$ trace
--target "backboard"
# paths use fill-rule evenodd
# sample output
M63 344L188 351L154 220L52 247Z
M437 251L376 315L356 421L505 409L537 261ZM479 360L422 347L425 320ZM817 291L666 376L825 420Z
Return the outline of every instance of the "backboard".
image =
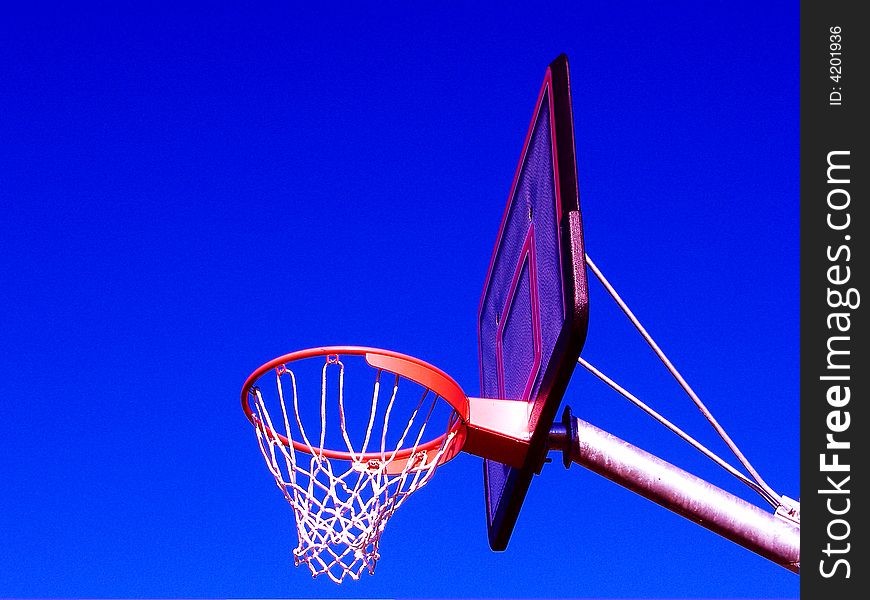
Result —
M490 460L484 460L484 477L489 543L493 550L505 550L534 473L539 473L545 459L548 434L585 340L588 318L588 295L582 229L579 206L572 112L567 56L561 55L549 65L535 106L501 222L479 306L478 326L481 396L527 402L530 406L531 449L522 468L515 468Z

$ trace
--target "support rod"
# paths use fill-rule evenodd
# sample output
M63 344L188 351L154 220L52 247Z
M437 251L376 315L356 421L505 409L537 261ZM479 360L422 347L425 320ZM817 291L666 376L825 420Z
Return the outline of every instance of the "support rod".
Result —
M790 523L711 484L645 451L582 420L570 416L570 409L566 409L563 423L554 425L550 437L550 450L562 449L565 465L574 462L766 558L795 573L799 573L800 555L800 529Z

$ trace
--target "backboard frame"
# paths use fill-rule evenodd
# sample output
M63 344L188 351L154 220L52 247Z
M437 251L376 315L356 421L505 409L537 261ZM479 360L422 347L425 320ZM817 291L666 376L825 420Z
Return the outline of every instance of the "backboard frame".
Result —
M588 321L588 294L584 246L579 201L572 107L567 56L561 55L549 65L540 90L513 180L491 259L478 311L478 344L482 396L528 401L531 405L529 427L531 436L530 449L521 469L484 460L484 478L487 525L490 547L497 552L506 549L533 475L540 472L544 462L548 435L584 343ZM504 354L506 329L517 295L521 273L528 292L529 330L524 335L531 335L532 348L527 350L532 358L521 393L506 393L506 379L511 374ZM543 117L549 129L552 195L521 199L517 195L520 188L538 190L527 174L531 144ZM538 239L546 228L537 226L535 206L554 201L556 243L550 245L558 255L560 290L542 290L537 248L547 246ZM511 265L499 258L510 244L519 245L517 228L507 229L508 222L521 208L524 201L528 203L528 229L525 233L516 262ZM552 323L557 299L561 297L562 323ZM548 334L545 344L542 328L552 331L552 326L558 326L558 335ZM497 370L495 378L484 366L494 361ZM507 291L498 284L508 280ZM546 257L551 265L555 263L553 255ZM493 332L490 322L494 316L496 324Z

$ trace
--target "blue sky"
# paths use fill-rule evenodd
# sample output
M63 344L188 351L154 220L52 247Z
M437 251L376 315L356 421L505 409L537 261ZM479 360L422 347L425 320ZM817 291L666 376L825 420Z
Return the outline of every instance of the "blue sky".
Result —
M384 533L377 572L341 587L292 567L293 514L275 489L237 400L243 381L260 363L295 349L339 343L385 347L424 358L450 373L472 396L478 392L476 313L492 247L541 80L549 62L564 51L571 66L580 194L588 252L769 483L780 493L799 496L798 3L668 3L549 2L450 6L269 4L267 8L160 4L117 6L5 8L0 24L0 310L0 376L7 394L0 412L0 597L797 597L799 577L577 466L549 465L534 481L507 552L493 554L487 546L480 459L461 455L397 512ZM722 455L726 449L594 281L585 357ZM576 415L754 502L747 489L578 368L565 397Z

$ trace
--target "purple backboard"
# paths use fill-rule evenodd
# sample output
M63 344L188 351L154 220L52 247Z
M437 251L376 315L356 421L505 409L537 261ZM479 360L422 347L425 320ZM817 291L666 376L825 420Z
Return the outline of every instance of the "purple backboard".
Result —
M479 354L482 397L509 399L531 403L531 449L522 468L517 469L488 459L484 461L487 526L491 549L505 550L533 475L539 472L545 460L547 436L584 343L588 319L588 299L585 258L578 195L572 111L567 58L563 54L551 63L545 75L512 184L481 297L478 318Z

